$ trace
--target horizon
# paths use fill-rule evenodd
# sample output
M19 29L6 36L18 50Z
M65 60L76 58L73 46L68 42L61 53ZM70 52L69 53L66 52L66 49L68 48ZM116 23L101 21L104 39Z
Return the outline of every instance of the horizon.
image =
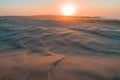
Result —
M48 16L52 16L55 17L53 16L57 17L55 16L59 17L57 16L66 17L78 17L87 18L85 17L92 18L98 18L109 19L113 19L120 20L120 16L85 16L75 15L71 16L59 15L0 15L0 17L31 17L42 16L46 16L44 17Z

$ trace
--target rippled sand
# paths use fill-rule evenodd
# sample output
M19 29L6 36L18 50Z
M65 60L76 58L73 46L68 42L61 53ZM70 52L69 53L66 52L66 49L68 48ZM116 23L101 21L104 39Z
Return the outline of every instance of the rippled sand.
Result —
M116 20L104 20L101 18L91 18L85 17L87 18L77 17L62 17L39 16L40 17L36 16L32 17L0 17L0 80L120 80L120 21Z

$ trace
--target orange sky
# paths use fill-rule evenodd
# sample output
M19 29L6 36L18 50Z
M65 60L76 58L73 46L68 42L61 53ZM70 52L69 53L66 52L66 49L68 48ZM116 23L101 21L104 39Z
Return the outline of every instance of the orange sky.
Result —
M120 16L120 0L43 0L45 1L37 0L4 0L0 1L0 15L51 15L49 14L56 15L61 15L60 9L61 9L63 5L67 3L71 3L76 6L76 8L77 10L75 15L84 16Z

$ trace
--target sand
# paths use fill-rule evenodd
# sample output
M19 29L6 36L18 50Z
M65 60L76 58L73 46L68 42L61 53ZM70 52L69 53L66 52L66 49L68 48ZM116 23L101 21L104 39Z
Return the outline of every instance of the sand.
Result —
M15 54L11 54L1 55L0 58L0 80L120 80L120 57L114 56L105 57L91 56L67 56L59 55L43 56L36 54L34 54L28 55L24 53L18 53L20 54L13 53Z
M8 17L0 17L0 80L120 80L120 21L116 20L105 20L101 18L93 17L95 18L87 17L66 17L58 16L60 17L54 16L37 16L29 17L31 16L25 17L26 16L20 17L16 16L12 17L10 16Z

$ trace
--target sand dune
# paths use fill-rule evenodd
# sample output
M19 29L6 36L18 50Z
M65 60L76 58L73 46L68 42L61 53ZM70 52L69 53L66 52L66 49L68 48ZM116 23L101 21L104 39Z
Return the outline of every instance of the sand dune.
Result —
M105 20L101 18L93 17L95 18L89 17L76 17L50 16L40 16L18 17L16 16L12 17L8 16L10 17L0 17L0 80L120 80L120 25L120 21L112 20Z

